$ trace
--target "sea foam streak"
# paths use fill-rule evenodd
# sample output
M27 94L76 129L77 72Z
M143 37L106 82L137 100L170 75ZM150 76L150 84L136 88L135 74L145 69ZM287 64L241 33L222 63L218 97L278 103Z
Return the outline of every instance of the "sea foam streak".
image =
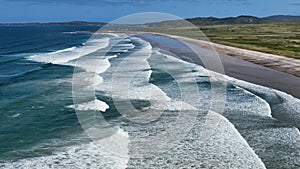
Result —
M48 53L38 54L27 57L27 59L38 62L50 63L57 64L63 64L68 65L67 61L68 62L72 60L77 59L83 56L87 55L96 51L100 49L106 48L109 44L109 38L105 37L104 38L96 39L93 40L88 42L89 43L85 43L85 46L81 47L73 47L57 51Z
M70 146L66 147L64 151L60 152L55 152L51 155L47 156L38 157L23 159L15 162L5 163L0 164L0 168L11 169L17 169L15 168L24 169L46 169L55 168L60 169L89 168L107 168L124 169L129 159L127 149L120 149L119 144L128 145L128 134L121 129L118 129L118 132L111 136L111 137L100 140L87 143ZM110 151L107 151L107 146L111 146L113 142L115 146L110 147L111 152L120 152L118 155L110 153Z
M93 101L89 102L76 105L67 106L70 108L73 108L77 110L94 110L104 112L109 108L109 105L108 105L104 102L97 99L96 99Z

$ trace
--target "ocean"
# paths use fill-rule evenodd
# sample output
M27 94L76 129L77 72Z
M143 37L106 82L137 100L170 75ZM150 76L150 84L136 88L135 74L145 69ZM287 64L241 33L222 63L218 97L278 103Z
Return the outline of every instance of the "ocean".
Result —
M103 33L91 34L100 27L78 26L5 26L0 29L0 168L146 168L292 168L300 168L300 113L299 99L280 91L239 80L211 71L190 61L185 57L163 50L147 41L147 38L160 39L154 35L144 35Z

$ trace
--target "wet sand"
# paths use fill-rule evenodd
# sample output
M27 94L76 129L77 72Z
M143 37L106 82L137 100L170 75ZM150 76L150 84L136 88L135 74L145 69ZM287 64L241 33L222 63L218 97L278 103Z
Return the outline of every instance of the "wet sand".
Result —
M238 79L283 91L294 96L295 97L300 98L300 60L293 59L275 55L268 54L236 48L202 41L189 38L168 35L148 34L143 33L136 35L139 37L150 42L153 47L158 47L162 49L173 53L180 56L186 56L185 60L199 64L205 67L203 61L211 55L212 51L208 53L208 50L213 50L212 47L216 50L222 63L225 72L219 72ZM200 54L197 55L188 48L185 43L187 43L197 47L196 52Z

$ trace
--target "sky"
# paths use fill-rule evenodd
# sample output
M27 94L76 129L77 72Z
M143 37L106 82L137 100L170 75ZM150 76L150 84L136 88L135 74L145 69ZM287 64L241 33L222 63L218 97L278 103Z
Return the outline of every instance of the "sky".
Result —
M274 15L300 15L300 4L299 0L0 0L0 23L14 23L37 22L52 22L75 21L86 21L109 22L124 16L135 13L148 12L160 12L175 15L181 18L204 17L212 16L215 17L224 17L244 15L251 15L260 17Z

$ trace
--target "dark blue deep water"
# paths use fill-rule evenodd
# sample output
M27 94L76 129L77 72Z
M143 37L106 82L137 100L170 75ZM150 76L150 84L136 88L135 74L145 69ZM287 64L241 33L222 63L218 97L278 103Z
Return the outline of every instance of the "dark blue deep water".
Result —
M40 155L47 152L46 147L44 153L41 149L37 152L31 148L44 141L50 139L59 139L67 136L80 129L76 115L73 109L64 108L72 104L71 89L71 84L61 79L67 79L72 77L73 67L47 63L35 62L28 59L31 55L49 53L73 47L80 47L91 35L88 33L74 33L74 32L94 30L99 29L96 27L55 26L17 26L15 27L0 27L0 161L5 160L14 160L30 156Z

